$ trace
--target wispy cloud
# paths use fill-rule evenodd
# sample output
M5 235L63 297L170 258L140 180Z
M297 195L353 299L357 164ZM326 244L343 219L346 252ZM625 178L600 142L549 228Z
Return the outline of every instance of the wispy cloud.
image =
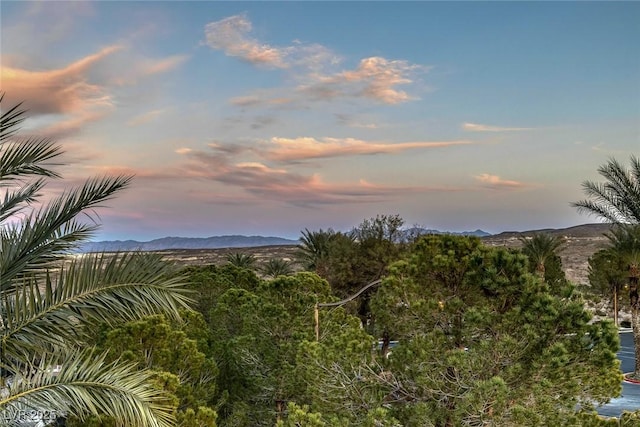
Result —
M517 189L522 188L527 186L526 184L518 181L502 179L500 176L484 173L473 177L478 181L488 188L493 189Z
M534 128L516 127L506 127L494 126L482 124L470 123L467 122L462 124L463 130L471 132L500 132L521 131L525 131L534 130Z
M1 68L3 90L14 100L28 100L26 106L32 115L43 114L56 114L75 113L98 107L98 108L111 107L112 100L105 87L97 83L91 83L88 74L89 70L121 48L121 46L108 46L93 54L87 56L63 68L45 71L33 71L5 66Z
M244 107L257 106L268 106L288 104L295 106L296 102L327 101L339 98L360 98L391 105L409 101L418 98L397 87L412 83L412 73L429 71L429 67L413 64L403 60L390 60L379 56L362 58L355 69L338 70L337 67L343 59L322 45L304 43L296 40L287 46L274 46L262 42L251 36L252 24L245 15L236 15L205 25L206 43L211 49L223 51L226 55L236 57L255 65L276 69L287 70L291 81L297 82L293 85L275 90L260 90L249 95L233 98L230 103Z
M94 122L101 120L107 116L112 110L111 106L105 106L101 109L96 108L83 111L78 111L72 114L65 115L51 123L42 127L37 129L38 135L55 139L62 139L76 134L88 125Z
M404 91L397 88L397 86L412 83L410 75L417 70L427 70L427 67L411 64L403 60L389 60L382 57L371 57L362 59L356 69L344 71L330 75L318 75L310 76L311 83L298 86L297 91L319 100L328 100L340 97L367 98L381 103L393 105L415 99Z
M206 44L211 48L217 50L222 50L226 55L236 57L253 64L274 68L286 69L292 67L302 67L313 69L324 66L326 62L335 63L340 59L328 49L318 44L305 44L299 41L295 41L289 46L278 47L263 43L251 36L252 24L245 15L235 15L219 21L209 23L205 27Z
M328 183L318 174L307 175L288 171L282 168L275 168L261 162L251 161L236 162L225 150L219 150L217 145L213 145L210 152L196 150L182 153L187 156L188 161L179 172L182 178L206 179L233 188L238 188L258 199L276 201L294 205L307 207L325 204L348 204L377 202L392 199L403 194L433 191L455 191L455 188L441 188L417 186L388 186L373 184L363 180L356 183Z
M142 78L172 70L187 60L187 56L179 55L153 59L140 55L123 45L110 45L77 60L61 68L37 71L4 64L0 69L2 77L2 89L7 93L6 100L11 105L24 100L24 106L39 125L38 131L41 135L59 138L67 137L80 131L91 123L103 119L115 110L117 103L114 98L118 86L137 84ZM154 110L131 119L127 124L134 126L149 122L161 114L162 110ZM110 70L123 70L112 74ZM128 67L121 67L125 62Z
M127 125L132 126L137 126L151 122L155 120L167 111L164 109L158 109L141 114L133 118L127 122Z
M277 91L260 90L251 95L230 98L229 102L233 105L244 107L249 107L263 105L273 106L288 105L296 102L296 98L292 96L288 97L281 97L274 96Z
M396 143L380 142L371 142L350 138L324 138L319 140L315 138L305 137L290 139L291 138L274 137L269 142L269 148L259 149L261 154L266 158L277 161L297 161L309 159L326 158L344 156L381 154L386 153L395 153L411 149L423 149L447 147L451 146L471 144L471 141L425 141Z
M189 55L174 55L165 58L157 59L147 59L140 67L140 71L142 75L150 75L168 72L180 66L189 59Z
M274 47L261 43L257 40L252 38L248 35L252 30L252 24L244 15L235 15L219 21L209 23L205 27L206 44L213 49L222 50L229 56L238 57L251 63L269 66L277 68L286 68L287 65L284 59L285 53L282 49Z
M372 129L376 129L380 127L380 125L376 123L359 121L353 116L348 114L336 113L335 116L337 121L341 124L350 127L357 128Z

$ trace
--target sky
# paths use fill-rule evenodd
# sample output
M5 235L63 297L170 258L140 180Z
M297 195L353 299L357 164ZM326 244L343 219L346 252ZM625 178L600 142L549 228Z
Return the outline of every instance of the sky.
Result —
M598 220L578 213L569 203L583 199L582 181L601 181L596 169L613 157L628 165L630 155L640 155L640 2L275 2L150 1L60 2L3 1L0 7L0 88L6 94L3 107L21 101L30 112L21 134L53 137L66 150L59 170L64 178L46 187L48 198L93 176L135 174L132 185L94 213L103 225L95 240L131 239L148 240L165 236L202 237L231 234L264 235L298 238L304 228L347 230L378 214L399 214L407 224L446 231L482 230L492 233L566 227Z

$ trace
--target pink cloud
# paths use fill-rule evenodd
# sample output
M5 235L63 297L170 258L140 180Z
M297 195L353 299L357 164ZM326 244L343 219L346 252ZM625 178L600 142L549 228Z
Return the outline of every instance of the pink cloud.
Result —
M172 70L176 68L188 60L190 56L184 55L176 55L165 58L153 60L149 60L141 66L141 74L145 75L149 75L167 72Z
M186 56L178 55L158 60L135 56L122 45L111 45L61 68L36 71L8 65L1 68L2 88L6 93L5 101L12 105L24 101L23 105L38 126L37 134L57 138L63 138L79 132L89 124L102 119L115 110L116 106L113 95L115 88L119 85L136 83L140 78L159 73L166 72L178 66L188 58ZM128 124L132 126L149 122L162 113L162 110L155 110L134 118ZM127 67L120 66L126 61ZM47 116L40 119L36 116Z
M98 108L111 107L112 103L111 98L104 87L98 84L89 82L88 73L90 69L121 48L120 46L109 46L94 54L89 55L63 68L45 71L33 71L5 66L0 69L2 76L3 91L7 92L8 101L12 103L17 101L28 100L25 104L31 114L56 114L75 113L79 111L85 111L89 108Z
M94 122L98 121L105 117L111 110L111 108L106 108L101 111L93 111L89 110L76 112L75 114L63 116L63 119L39 129L38 130L38 135L58 139L64 138L77 133L88 124Z
M292 104L297 101L324 101L340 98L364 98L391 105L406 102L416 98L397 86L413 83L412 73L429 71L429 67L412 64L403 60L391 60L376 56L362 59L355 69L336 72L335 68L341 62L341 58L322 45L303 43L297 40L288 46L277 47L261 42L251 36L252 24L245 15L236 15L205 25L206 44L214 50L222 50L226 55L236 57L256 65L289 70L292 80L299 82L296 87L280 88L276 91L258 91L253 94L232 99L231 104L245 106L271 105L280 103ZM287 96L282 96L283 91Z
M533 128L509 127L504 127L485 125L481 124L469 123L467 122L462 125L463 130L473 132L499 132L520 131L524 131L533 130Z
M411 83L410 74L419 69L425 70L425 67L414 65L402 60L390 60L380 57L363 58L356 69L342 72L331 76L317 76L317 82L308 86L301 86L299 90L313 94L321 98L333 98L339 96L364 97L386 104L397 104L414 99L405 92L396 88L397 86Z
M263 44L247 35L252 31L252 24L245 16L239 15L235 15L219 21L209 23L205 26L206 44L213 49L224 51L226 55L231 56L238 57L251 63L274 67L275 68L286 68L287 65L284 60L285 53L282 49Z
M230 99L231 104L244 107L288 105L307 105L311 101L331 101L337 99L366 99L389 105L394 105L418 99L405 91L398 89L398 85L406 85L413 82L411 75L417 72L425 72L430 68L412 64L402 60L390 60L380 57L363 58L356 69L334 73L324 74L317 72L295 74L294 79L301 82L296 86L267 90L263 89L255 91L251 94Z
M291 45L278 47L263 43L250 36L252 29L252 24L245 15L236 15L205 25L206 45L215 50L222 50L226 55L239 58L250 63L273 68L286 69L292 67L303 67L311 70L321 68L327 64L337 63L340 59L328 49L318 44L306 44L296 40Z
M232 162L227 152L217 150L213 145L213 152L194 151L187 154L189 162L182 167L180 176L208 180L221 184L228 188L238 188L258 199L283 202L289 204L308 207L323 204L346 204L378 202L395 198L402 194L432 191L456 191L452 188L438 188L418 186L389 186L377 185L364 181L353 184L329 183L324 181L319 174L306 175L290 172L284 169L271 167L259 162Z
M496 175L492 175L487 173L484 173L473 177L478 181L488 188L495 189L516 189L526 187L527 185L521 182L516 181L512 180L507 180L503 179Z
M335 138L324 138L320 140L308 137L294 138L294 139L275 137L270 140L270 147L260 151L262 155L270 160L283 161L293 161L320 158L326 158L344 156L391 153L395 153L411 149L419 149L438 148L459 145L471 144L471 141L426 141L395 143L371 142L350 138L339 139Z
M158 109L160 110L155 110L144 113L137 116L128 121L126 125L132 126L136 126L148 123L153 121L166 112L167 111L163 109Z

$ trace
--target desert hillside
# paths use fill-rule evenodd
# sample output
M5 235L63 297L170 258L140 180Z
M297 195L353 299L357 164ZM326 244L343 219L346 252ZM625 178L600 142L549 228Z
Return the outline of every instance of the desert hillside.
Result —
M609 226L605 224L586 224L563 229L552 229L534 230L523 232L506 232L481 238L485 244L493 246L518 247L522 245L519 239L520 236L529 236L535 233L548 233L564 237L565 243L559 252L568 278L575 283L588 284L588 258L596 251L606 246L607 240L604 234L609 230ZM227 254L240 252L255 255L258 265L272 258L280 258L293 261L297 247L290 245L274 245L270 246L239 248L211 249L179 249L158 251L167 259L185 265L225 264Z

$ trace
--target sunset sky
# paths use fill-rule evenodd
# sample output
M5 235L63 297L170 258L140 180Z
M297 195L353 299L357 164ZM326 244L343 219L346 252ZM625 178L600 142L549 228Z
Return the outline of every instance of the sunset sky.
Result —
M151 239L166 236L202 237L225 234L258 234L297 238L303 228L347 230L375 214L400 214L407 224L452 231L480 229L490 232L566 227L597 220L577 213L569 204L582 198L581 182L600 179L596 168L613 156L628 165L630 154L640 155L640 2L169 2L1 2L1 90L6 92L5 105L24 100L30 114L22 133L55 137L65 149L64 179L49 186L49 196L94 175L135 173L134 184L97 212L104 226L95 239Z

